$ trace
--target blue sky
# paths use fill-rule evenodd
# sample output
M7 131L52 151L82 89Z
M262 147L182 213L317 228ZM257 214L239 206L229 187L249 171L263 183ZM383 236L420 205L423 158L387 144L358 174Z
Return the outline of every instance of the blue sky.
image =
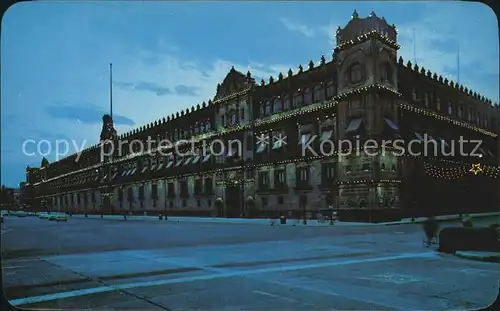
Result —
M1 110L1 182L9 186L16 186L25 178L25 165L40 166L41 156L32 143L25 150L36 155L27 155L22 152L23 142L29 139L37 141L48 140L52 145L52 153L48 155L49 162L55 160L55 142L62 139L71 140L78 146L92 146L99 138L102 114L108 110L109 96L109 63L113 62L114 93L114 117L118 132L122 133L213 97L216 87L232 66L241 71L251 70L254 76L267 78L306 64L311 60L318 61L322 55L331 60L335 29L348 23L354 8L363 17L374 11L399 29L400 53L405 60L413 60L413 28L416 34L415 44L417 61L426 68L456 81L456 50L460 46L460 82L497 102L499 98L499 73L498 28L495 14L486 5L469 2L308 2L99 2L47 2L21 2L9 9L3 17L1 39L2 75ZM72 153L80 147L70 146ZM46 146L39 151L47 152Z

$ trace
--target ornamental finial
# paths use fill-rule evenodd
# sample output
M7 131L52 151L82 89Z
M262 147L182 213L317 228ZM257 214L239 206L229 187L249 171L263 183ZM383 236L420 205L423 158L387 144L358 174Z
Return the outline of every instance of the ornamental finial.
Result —
M359 14L358 14L356 9L355 8L351 18L353 19L357 19L359 16Z

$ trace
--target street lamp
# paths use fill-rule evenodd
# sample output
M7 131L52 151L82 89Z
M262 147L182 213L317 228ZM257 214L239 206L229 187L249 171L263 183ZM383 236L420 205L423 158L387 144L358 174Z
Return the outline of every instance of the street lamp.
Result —
M167 181L166 179L163 181L164 185L164 215L166 221L167 219Z

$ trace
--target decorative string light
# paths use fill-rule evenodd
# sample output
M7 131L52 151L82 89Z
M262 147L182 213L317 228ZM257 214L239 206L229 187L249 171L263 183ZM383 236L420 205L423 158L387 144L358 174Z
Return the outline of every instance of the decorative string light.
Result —
M356 39L343 42L340 44L335 48L335 52L339 52L345 49L366 41L370 39L371 38L376 38L395 49L399 49L401 46L394 40L385 35L380 33L376 30L373 30L369 32L358 36Z
M420 114L427 116L429 116L442 121L446 121L455 125L472 130L473 130L492 137L497 137L497 134L479 127L470 124L465 122L456 120L447 116L444 116L435 112L431 110L413 106L414 105L403 103L399 103L399 105L402 109Z
M469 174L477 175L482 174L491 178L496 179L500 179L500 168L493 166L483 165L479 163L475 163L471 164L467 163L459 163L455 162L453 167L442 167L428 163L429 162L424 162L424 169L426 174L434 178L451 180L458 179L465 176ZM443 162L449 165L451 162Z

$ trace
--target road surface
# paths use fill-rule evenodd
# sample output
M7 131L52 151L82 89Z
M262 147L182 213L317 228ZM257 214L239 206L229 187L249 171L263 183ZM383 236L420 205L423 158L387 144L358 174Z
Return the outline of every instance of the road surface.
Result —
M7 217L2 227L3 284L6 296L13 304L27 308L77 308L196 310L425 310L473 309L487 306L496 298L499 288L500 271L498 264L472 261L438 253L422 245L421 225L309 227L285 227L239 224L183 223L165 221L130 220L126 221L73 218L66 222L53 222L32 217L21 218ZM448 222L444 226L457 225Z

